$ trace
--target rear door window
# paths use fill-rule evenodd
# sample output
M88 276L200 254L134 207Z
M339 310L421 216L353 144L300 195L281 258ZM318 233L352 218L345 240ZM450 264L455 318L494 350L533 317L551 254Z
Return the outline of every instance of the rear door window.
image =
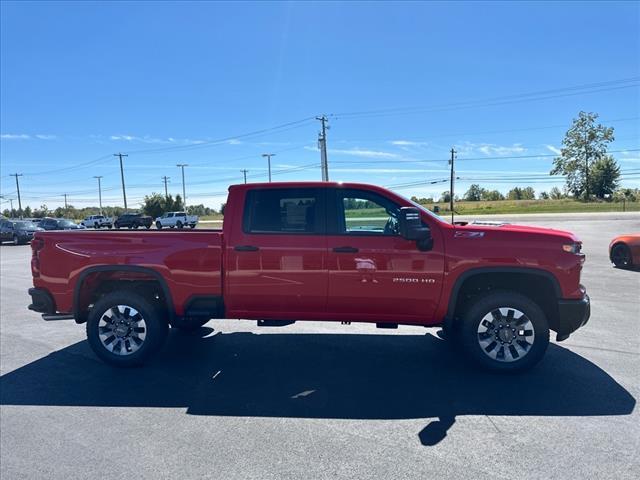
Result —
M245 233L318 234L324 233L325 227L322 189L311 188L298 188L296 189L273 189L251 190L247 193L243 223Z

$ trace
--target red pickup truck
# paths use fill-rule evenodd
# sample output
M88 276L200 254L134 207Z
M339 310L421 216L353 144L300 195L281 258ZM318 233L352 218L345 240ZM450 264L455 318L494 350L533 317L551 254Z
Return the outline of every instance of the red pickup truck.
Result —
M442 328L442 335L483 367L503 371L523 370L537 364L547 349L550 329L556 332L559 342L586 323L590 314L589 298L579 280L584 259L580 241L570 232L505 224L451 224L401 196L379 187L356 183L300 182L231 185L222 230L119 232L115 231L37 232L32 243L32 302L29 309L42 313L45 320L70 319L86 324L88 341L98 357L116 366L141 365L164 344L169 328L194 329L215 318L255 319L260 326L280 326L303 320L375 323L379 328L395 328L400 324Z

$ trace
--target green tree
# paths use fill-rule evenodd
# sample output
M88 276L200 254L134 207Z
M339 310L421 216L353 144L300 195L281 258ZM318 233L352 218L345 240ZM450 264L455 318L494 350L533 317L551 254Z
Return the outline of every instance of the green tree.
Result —
M593 193L590 189L592 181L589 174L591 164L607 157L607 147L614 139L614 128L606 127L596 122L598 114L581 111L566 134L562 142L563 146L560 155L554 159L550 175L566 175L566 187L575 197L587 199Z
M450 202L451 196L449 191L445 191L443 192L442 193L440 199L441 202L445 202L446 203Z
M484 190L483 188L482 196L481 200L489 201L493 201L504 200L504 195L500 192L497 190Z
M467 191L464 195L464 200L469 201L480 201L483 195L484 189L477 184L471 184Z
M519 187L515 187L509 191L506 197L510 200L521 200L522 198L522 191Z
M554 200L559 200L564 198L565 196L561 190L557 187L553 186L549 193L550 198Z
M526 187L521 190L522 199L525 200L534 200L535 198L535 190L530 186Z
M30 218L32 215L32 211L30 207L28 206L26 206L23 211L23 217Z
M594 162L589 178L590 192L592 192L597 198L602 199L606 196L613 195L619 185L620 169L616 161L609 155L607 155Z
M222 203L220 207L220 214L224 215L225 210L226 206L226 203Z
M541 191L539 195L539 198L543 200L548 200L550 198L548 193L545 191Z

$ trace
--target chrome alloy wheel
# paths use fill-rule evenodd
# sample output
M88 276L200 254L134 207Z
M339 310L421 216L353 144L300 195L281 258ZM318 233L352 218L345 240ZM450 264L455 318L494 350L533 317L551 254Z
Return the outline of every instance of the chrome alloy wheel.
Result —
M535 339L535 334L532 322L522 311L511 307L499 307L486 314L481 320L477 330L478 343L485 354L494 360L509 363L523 358L530 350Z
M145 321L141 314L134 308L126 305L117 305L104 312L98 324L99 338L104 348L108 351L114 354L123 356L132 354L139 350L145 340L147 330Z

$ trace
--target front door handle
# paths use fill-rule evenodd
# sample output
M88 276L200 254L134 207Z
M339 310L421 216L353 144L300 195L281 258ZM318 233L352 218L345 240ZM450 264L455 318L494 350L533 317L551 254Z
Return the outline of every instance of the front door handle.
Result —
M259 247L250 245L238 245L240 246L235 246L234 249L236 251L258 251L259 249Z
M357 248L348 246L344 246L342 247L337 247L333 248L333 252L340 253L356 253L360 250Z

